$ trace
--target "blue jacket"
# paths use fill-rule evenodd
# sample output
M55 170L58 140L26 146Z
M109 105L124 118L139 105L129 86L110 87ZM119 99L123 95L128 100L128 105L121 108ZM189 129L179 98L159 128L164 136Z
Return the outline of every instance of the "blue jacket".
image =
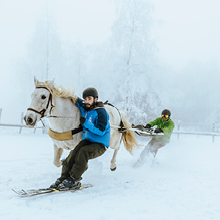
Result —
M81 116L86 118L86 120L84 124L83 125L83 135L82 140L87 140L93 142L103 143L106 147L109 147L110 143L110 127L109 116L107 112L104 107L96 107L90 111L86 111L84 108L84 100L78 98L76 104L76 106L80 108L81 112Z

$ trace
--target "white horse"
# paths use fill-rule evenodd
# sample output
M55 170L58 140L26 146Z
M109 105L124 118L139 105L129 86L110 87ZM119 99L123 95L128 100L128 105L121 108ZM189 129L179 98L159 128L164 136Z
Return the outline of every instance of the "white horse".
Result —
M59 86L59 87L54 84L54 80L51 81L40 82L34 77L35 89L32 94L30 107L28 108L24 118L27 126L33 127L40 120L44 117L48 117L49 123L49 129L48 133L52 139L54 147L54 165L58 167L62 165L62 161L60 159L64 149L70 150L74 149L79 142L82 138L82 132L77 133L77 129L80 123L80 110L75 104L77 97L74 93L74 90L70 88L66 88L63 86ZM125 148L132 154L132 150L138 145L135 136L134 131L128 130L122 133L117 130L123 126L127 128L131 128L130 124L123 114L117 110L114 106L109 105L105 105L105 108L109 114L110 118L111 131L110 148L114 149L114 153L111 162L110 168L112 171L116 169L116 158L120 145L122 138Z

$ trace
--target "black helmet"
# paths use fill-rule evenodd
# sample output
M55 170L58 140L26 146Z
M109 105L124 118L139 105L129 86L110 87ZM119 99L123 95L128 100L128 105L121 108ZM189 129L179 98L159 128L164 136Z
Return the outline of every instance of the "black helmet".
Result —
M93 96L94 98L98 98L98 93L96 89L94 88L90 88L92 87L85 89L83 92L83 99L84 99L89 96Z
M167 109L164 109L162 112L162 114L167 115L170 117L171 116L171 112Z

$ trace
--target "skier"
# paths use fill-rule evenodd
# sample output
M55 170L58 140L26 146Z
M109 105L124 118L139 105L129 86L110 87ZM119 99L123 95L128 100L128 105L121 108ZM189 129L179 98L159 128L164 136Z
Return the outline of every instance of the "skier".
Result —
M87 163L89 159L93 159L102 155L110 145L110 127L109 116L102 102L98 102L98 91L94 88L88 88L83 91L83 99L77 98L76 104L81 111L80 125L83 131L83 135L82 139L76 147L70 152L68 156L63 162L61 177L56 180L50 187L51 188L66 189L81 185L80 180L82 179L81 177L88 167Z
M138 167L144 164L146 157L150 154L148 153L152 153L155 159L155 157L159 149L163 147L170 142L170 138L172 133L175 126L173 121L170 119L171 113L168 109L164 109L161 116L150 122L145 126L141 125L134 126L134 127L144 131L149 131L153 126L157 125L157 127L154 132L157 133L162 133L165 135L157 136L153 136L153 137L150 141L145 147L143 151L141 152L140 157L136 163L133 165L136 167Z

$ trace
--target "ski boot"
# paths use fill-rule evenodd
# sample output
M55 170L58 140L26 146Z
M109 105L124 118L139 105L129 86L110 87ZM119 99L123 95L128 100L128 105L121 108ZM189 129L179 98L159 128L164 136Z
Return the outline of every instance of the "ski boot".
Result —
M81 186L80 179L81 181L81 178L77 180L75 178L69 177L65 179L58 185L58 189L64 190L67 189L73 188L77 188Z
M62 180L65 180L65 178L60 178L62 177L58 178L55 182L55 183L52 184L49 188L55 189L53 188L57 189L59 184L60 184L64 181Z

